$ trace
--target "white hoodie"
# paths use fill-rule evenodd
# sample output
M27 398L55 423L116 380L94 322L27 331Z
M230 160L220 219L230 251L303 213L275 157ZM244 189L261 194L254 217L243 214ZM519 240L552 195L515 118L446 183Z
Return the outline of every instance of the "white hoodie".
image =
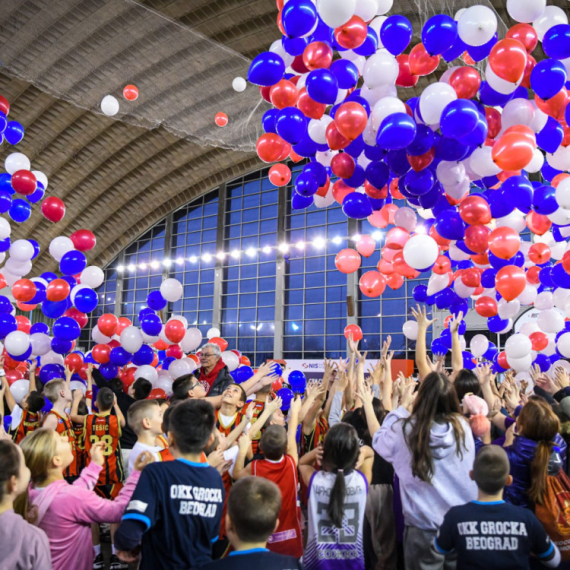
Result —
M465 447L460 450L462 454L458 454L452 425L433 423L430 432L430 446L434 462L434 473L431 483L427 483L412 475L411 463L412 459L410 450L405 440L403 430L403 420L411 415L401 406L385 418L382 426L375 434L373 440L373 448L379 455L392 464L399 479L405 524L425 530L437 530L441 524L446 513L451 507L464 504L477 498L477 485L468 477L475 458L475 446L471 430L467 421L461 418L465 434Z

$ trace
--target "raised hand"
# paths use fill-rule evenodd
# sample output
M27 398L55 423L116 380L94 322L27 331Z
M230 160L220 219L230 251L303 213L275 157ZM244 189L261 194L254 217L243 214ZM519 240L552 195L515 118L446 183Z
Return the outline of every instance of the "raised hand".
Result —
M272 412L270 413L273 413L282 407L282 400L280 397L276 397L276 398L267 404L266 403L266 408Z
M104 452L106 448L106 443L100 441L93 444L90 450L91 461L97 465L102 466L104 465Z
M392 337L389 335L383 343L381 354L381 358L382 360L386 360L387 359L392 340ZM393 350L391 354L393 355Z
M559 366L555 370L555 379L560 389L566 388L566 387L570 386L570 376L567 371L563 368Z
M456 315L454 315L449 324L449 328L451 333L453 334L457 332L458 332L459 327L463 318L463 312L460 312Z
M155 462L155 457L151 452L147 451L143 451L136 459L134 465L134 469L138 471L142 471L145 467L151 463Z
M496 376L496 373L493 373L492 368L490 363L484 363L486 364L481 364L477 367L476 372L480 385L483 386L487 384L491 384L494 380Z
M418 324L418 327L425 330L432 324L438 320L436 319L428 319L425 306L421 307L419 304L416 309L411 308L411 312Z

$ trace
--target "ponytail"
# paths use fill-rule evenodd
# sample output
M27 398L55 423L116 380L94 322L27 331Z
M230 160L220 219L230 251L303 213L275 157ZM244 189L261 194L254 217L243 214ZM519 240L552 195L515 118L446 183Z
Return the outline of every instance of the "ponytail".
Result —
M546 491L549 461L554 444L554 442L542 440L538 442L530 468L531 476L531 486L528 491L529 496L533 502L539 505L543 504L544 495Z
M342 523L344 511L344 501L346 494L346 485L344 472L341 468L336 473L335 481L331 492L327 509L327 514L329 518L338 529L342 528Z

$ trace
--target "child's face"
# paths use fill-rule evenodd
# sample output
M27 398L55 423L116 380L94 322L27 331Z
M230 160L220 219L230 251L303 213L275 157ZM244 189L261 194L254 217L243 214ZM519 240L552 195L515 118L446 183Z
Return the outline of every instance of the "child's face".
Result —
M278 425L284 427L285 427L286 422L285 421L285 416L280 408L272 414L272 416L270 424L273 425Z
M190 397L198 399L205 398L207 393L203 386L200 382L196 382L194 386L189 392Z
M73 397L72 394L70 387L66 387L65 389L60 392L62 394L61 398L67 401L71 402Z
M149 430L155 435L160 435L163 433L162 428L163 411L162 406L153 406L152 413L148 420L150 425Z
M29 394L27 393L22 399L19 405L23 410L27 410L28 408L28 402L27 404L28 396Z
M59 435L54 431L54 436L56 439L56 443L55 456L60 459L60 467L63 469L67 468L72 463L74 458L72 448L70 443L68 437Z
M239 387L234 385L230 385L224 392L222 396L222 402L236 406L237 408L241 408L245 402L241 401L242 391Z

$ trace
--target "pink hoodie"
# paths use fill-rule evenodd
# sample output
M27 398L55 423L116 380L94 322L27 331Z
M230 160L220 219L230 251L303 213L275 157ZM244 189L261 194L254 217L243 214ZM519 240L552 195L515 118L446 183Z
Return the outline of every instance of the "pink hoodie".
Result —
M49 540L53 566L53 570L91 570L94 559L90 523L119 523L139 479L140 471L133 471L120 493L114 501L107 500L100 497L93 491L102 467L92 463L81 471L80 477L71 486L64 480L55 481L41 490L30 488L29 496L32 509L37 509L37 519L34 524L46 532Z

